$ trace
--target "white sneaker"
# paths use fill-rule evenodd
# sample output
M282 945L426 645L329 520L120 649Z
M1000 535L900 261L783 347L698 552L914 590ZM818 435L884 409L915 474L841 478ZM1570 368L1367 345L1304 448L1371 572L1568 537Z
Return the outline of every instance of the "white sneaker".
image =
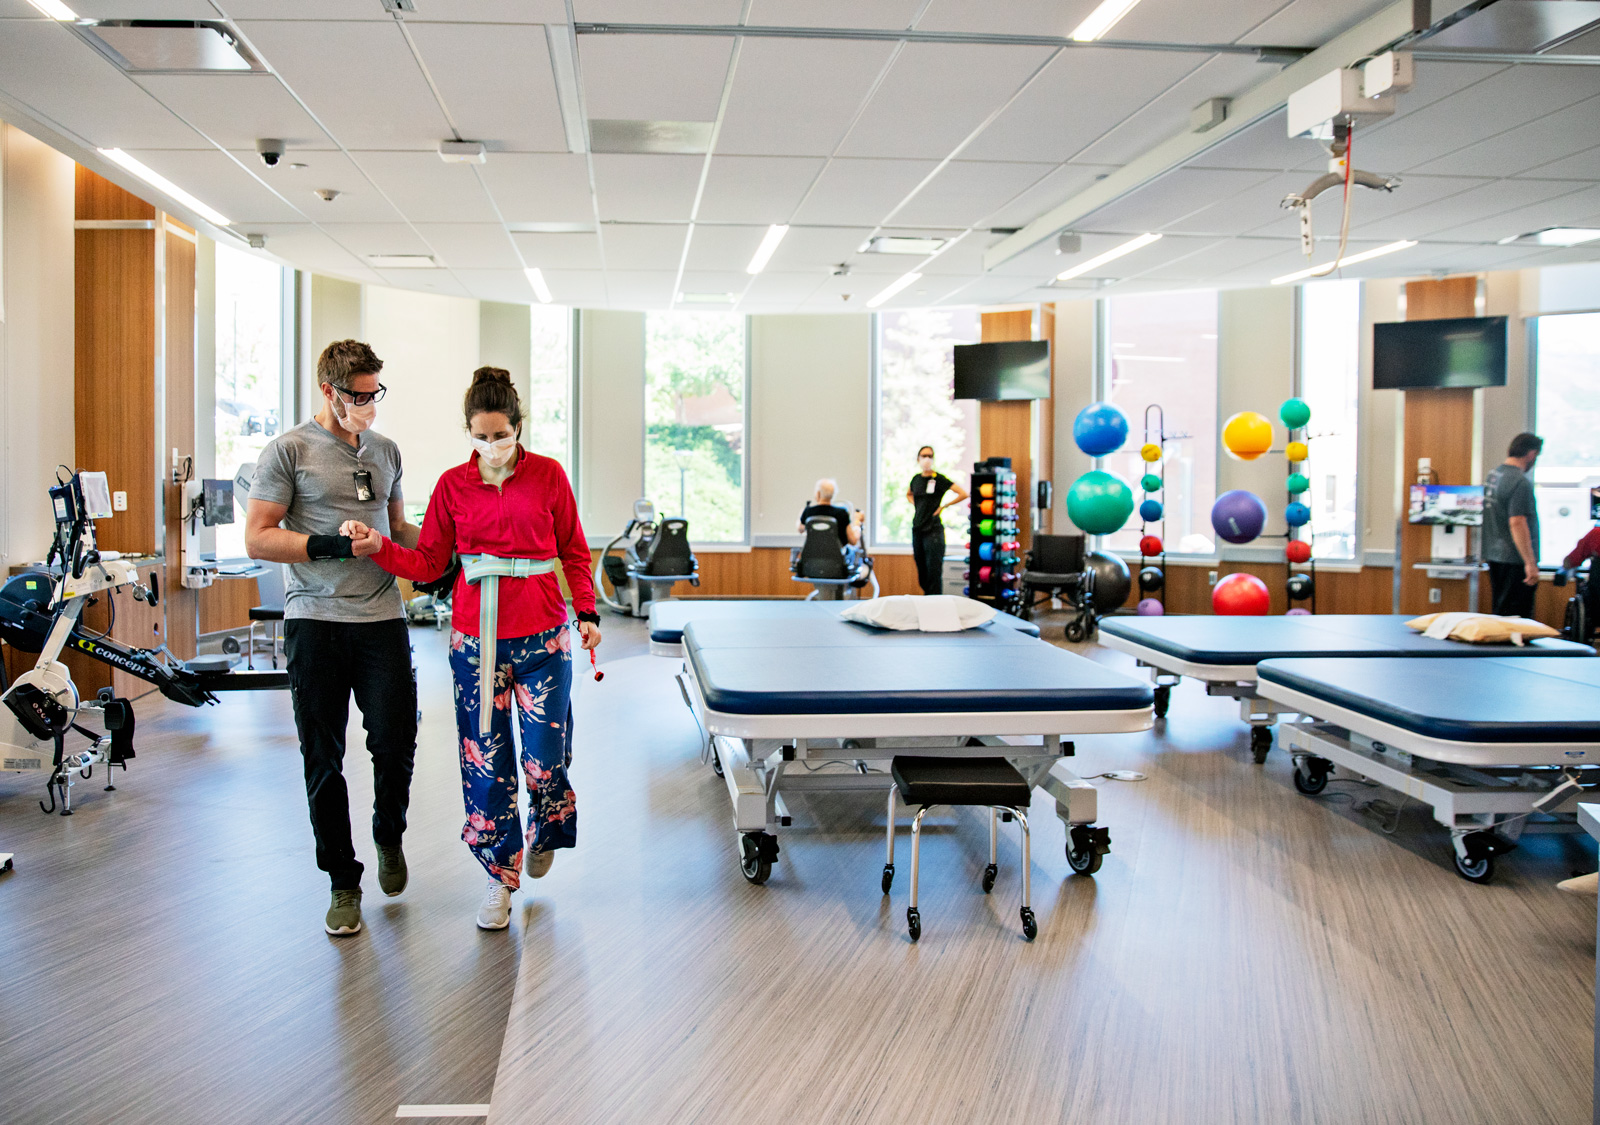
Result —
M478 912L476 921L479 928L485 930L502 930L508 927L511 907L511 889L492 877L488 884L487 892Z
M532 878L541 878L547 874L553 864L554 852L550 851L536 853L529 849L526 855L524 867L526 874Z
M1559 890L1578 895L1584 895L1593 897L1600 893L1600 872L1570 878L1556 884Z

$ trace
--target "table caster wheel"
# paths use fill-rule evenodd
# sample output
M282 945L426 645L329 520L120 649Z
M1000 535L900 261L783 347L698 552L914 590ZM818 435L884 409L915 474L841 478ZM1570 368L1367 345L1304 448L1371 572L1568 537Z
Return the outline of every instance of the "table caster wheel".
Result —
M724 778L724 769L714 748L713 749L710 756L710 764L713 771L718 778Z
M1167 685L1161 685L1154 688L1153 714L1156 719L1163 719L1167 716L1170 704L1171 687Z
M1304 795L1313 796L1321 793L1328 783L1331 763L1324 759L1309 757L1296 762L1293 778L1295 788Z
M1482 855L1474 859L1464 859L1458 855L1454 855L1454 867L1457 874L1470 882L1481 884L1489 883L1493 878L1495 871L1495 857L1491 855Z
M997 873L997 864L990 864L986 865L982 878L982 890L987 894L991 892L995 884Z
M1104 856L1109 850L1109 831L1105 828L1079 824L1071 829L1066 847L1066 858L1075 874L1091 876L1100 869Z
M1270 727L1262 726L1252 726L1250 733L1250 747L1254 761L1258 766L1266 761L1273 742L1273 733Z
M886 864L883 869L881 880L881 888L884 895L889 894L892 884L895 870L893 864Z
M1028 907L1022 907L1020 912L1023 934L1026 940L1033 941L1037 935L1037 922L1033 911Z
M907 910L907 918L908 934L912 942L917 942L920 938L922 928L919 911L913 907Z
M753 884L760 885L765 883L770 876L772 862L775 858L778 850L776 838L767 833L753 832L744 834L741 839L741 870L747 880Z

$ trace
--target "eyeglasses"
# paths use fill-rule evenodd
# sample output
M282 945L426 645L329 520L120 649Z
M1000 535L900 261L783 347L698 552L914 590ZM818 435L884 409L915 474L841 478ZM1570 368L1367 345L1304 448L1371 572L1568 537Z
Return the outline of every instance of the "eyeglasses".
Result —
M341 399L349 405L358 406L364 406L381 401L386 394L387 388L380 383L379 388L374 392L354 392L335 386L334 389Z

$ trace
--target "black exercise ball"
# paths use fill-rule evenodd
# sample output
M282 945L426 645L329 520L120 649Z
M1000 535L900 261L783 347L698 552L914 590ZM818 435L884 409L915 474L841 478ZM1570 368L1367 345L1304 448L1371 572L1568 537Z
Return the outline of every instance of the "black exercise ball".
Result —
M1141 591L1151 593L1161 590L1164 583L1164 576L1161 568L1154 566L1148 566L1141 569L1138 576L1138 581Z
M1132 579L1128 566L1121 558L1108 553L1097 551L1088 554L1087 567L1095 572L1094 602L1097 610L1102 613L1108 613L1123 606L1131 589Z
M1311 575L1303 573L1294 573L1288 578L1287 585L1288 596L1293 600L1304 600L1310 598L1314 591L1314 581Z

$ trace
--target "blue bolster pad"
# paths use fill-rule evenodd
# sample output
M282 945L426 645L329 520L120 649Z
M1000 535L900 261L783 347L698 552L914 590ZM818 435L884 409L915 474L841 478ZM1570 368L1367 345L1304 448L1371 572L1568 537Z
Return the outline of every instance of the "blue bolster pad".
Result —
M1289 659L1265 661L1256 668L1261 681L1287 687L1421 736L1466 743L1600 742L1600 660L1563 660L1501 656L1468 661L1410 657L1361 659Z

